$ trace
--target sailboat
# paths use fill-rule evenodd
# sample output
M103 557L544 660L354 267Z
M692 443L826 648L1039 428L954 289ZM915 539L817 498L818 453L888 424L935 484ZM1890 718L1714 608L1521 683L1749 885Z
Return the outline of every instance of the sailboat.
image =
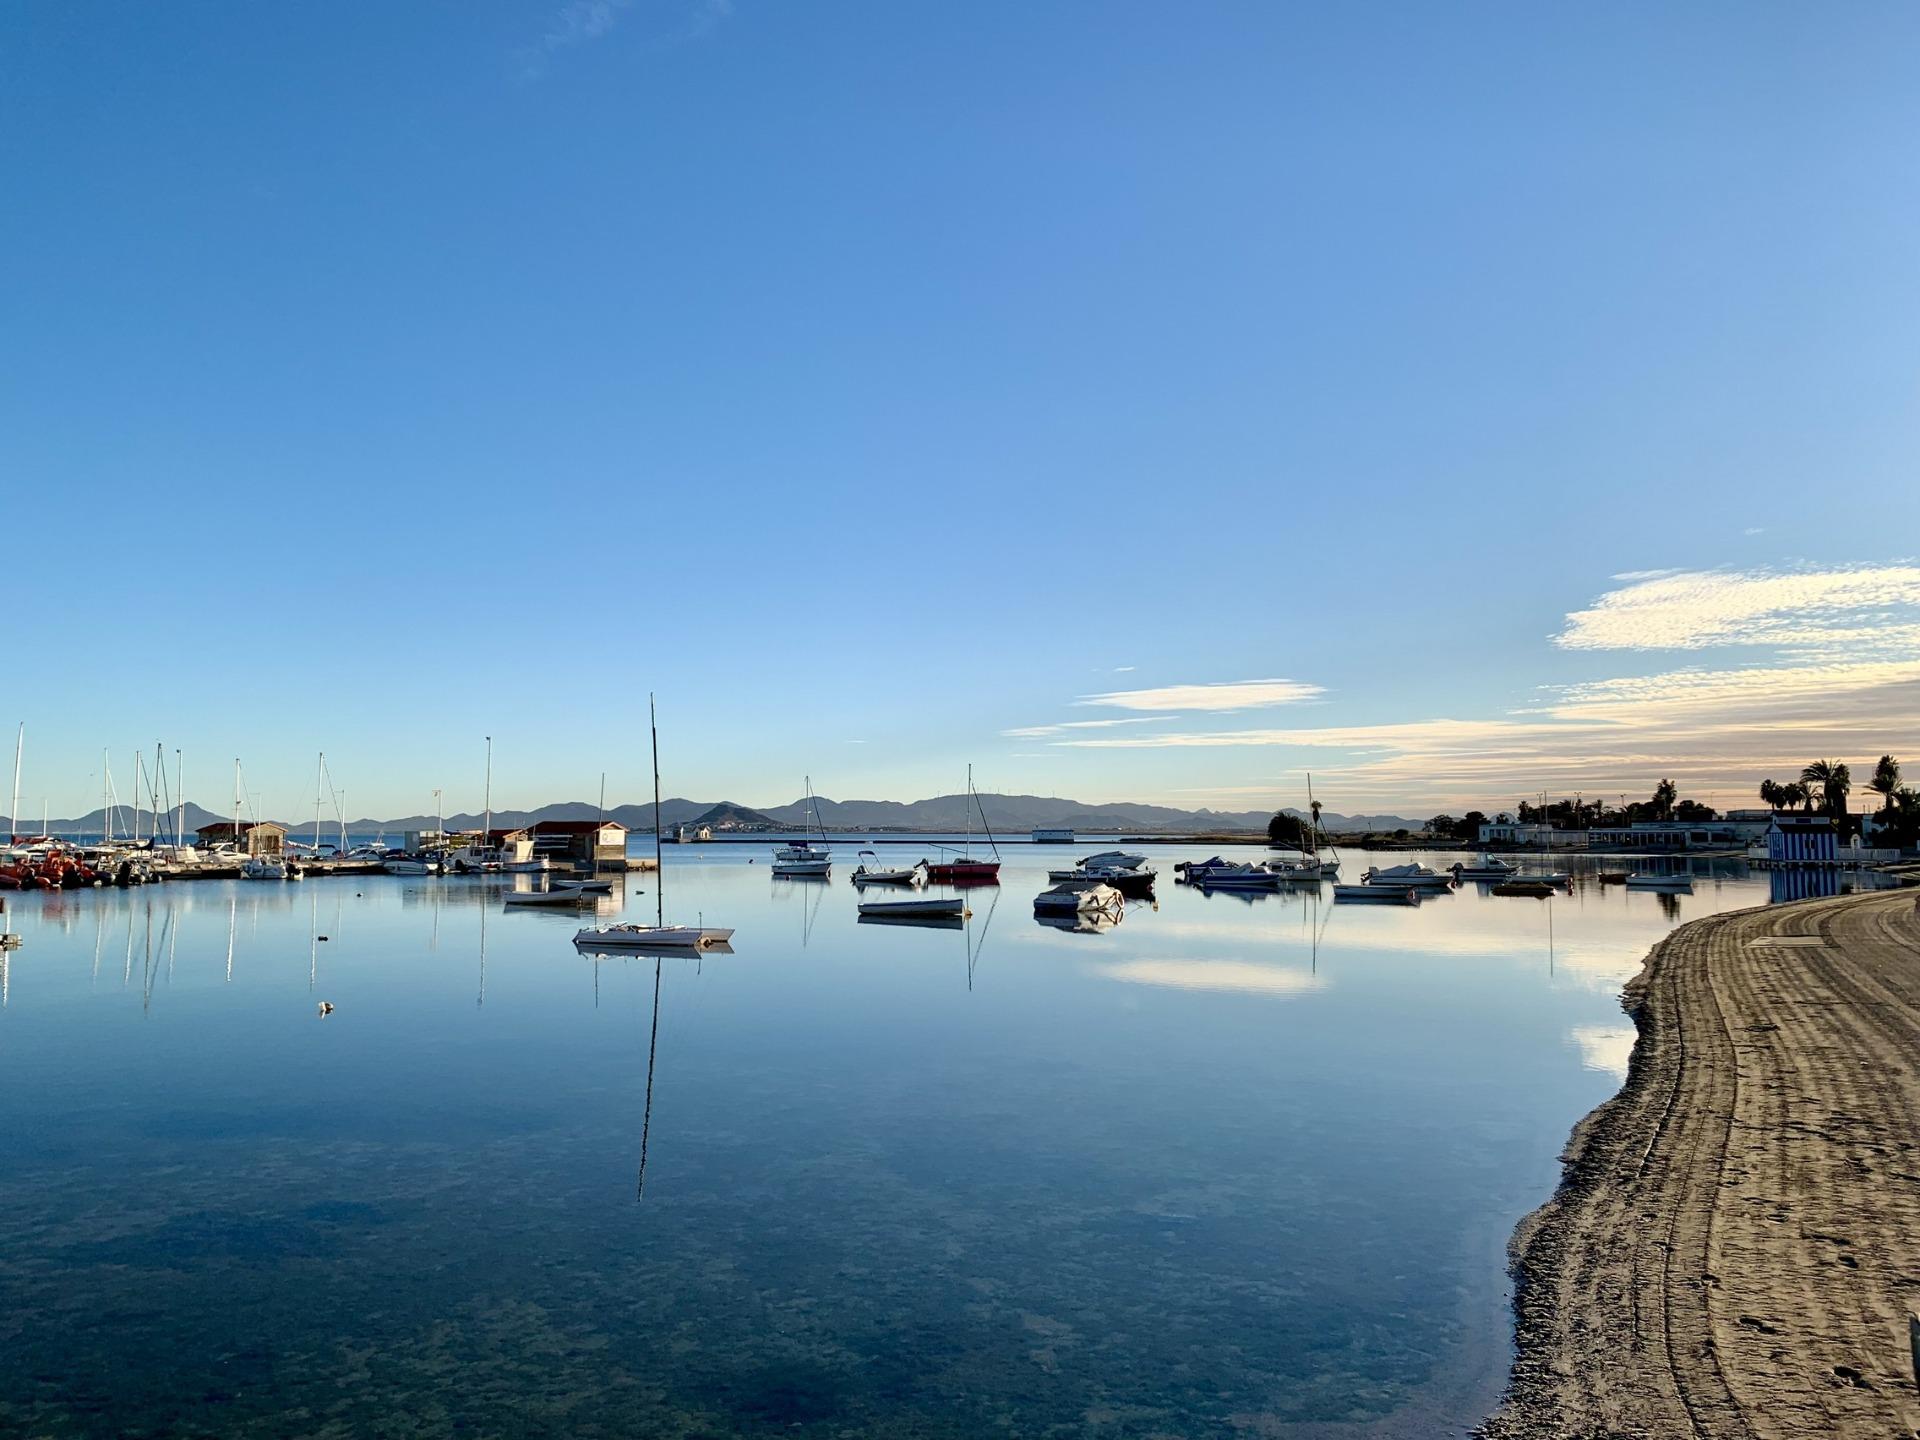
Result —
M970 764L967 775L967 793L970 804L966 814L967 834L966 847L961 858L927 863L927 876L931 881L962 885L971 884L997 883L1000 864L999 852L973 782ZM976 861L971 857L971 822L975 807L979 810L985 835L995 857L992 862Z
M803 838L797 843L790 843L775 849L771 873L777 877L827 877L831 870L831 853L811 790L810 776L806 778L805 813L803 820ZM821 842L816 845L807 838L808 820L819 833Z
M661 864L660 790L657 735L653 698L649 696L649 711L653 758L657 920L654 926L627 924L585 928L575 933L574 942L576 947L592 950L625 949L705 949L725 945L735 933L732 929L697 926L668 926L664 920L664 869Z

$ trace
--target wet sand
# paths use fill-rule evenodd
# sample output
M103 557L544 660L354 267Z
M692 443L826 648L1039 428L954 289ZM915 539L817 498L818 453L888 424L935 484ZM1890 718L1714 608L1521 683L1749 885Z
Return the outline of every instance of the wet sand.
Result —
M1489 1437L1880 1437L1920 1435L1909 1313L1920 1301L1920 893L1900 890L1719 915L1683 926L1655 949L1625 998L1641 1033L1626 1087L1573 1133L1562 1190L1521 1226L1513 1241L1518 1351L1507 1401L1483 1431Z

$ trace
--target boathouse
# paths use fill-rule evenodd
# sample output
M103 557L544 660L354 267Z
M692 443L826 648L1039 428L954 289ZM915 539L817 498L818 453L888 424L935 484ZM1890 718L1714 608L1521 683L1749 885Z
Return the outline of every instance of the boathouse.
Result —
M253 858L283 859L285 852L287 827L271 822L237 822L223 821L200 827L195 832L197 845L203 849L227 843L235 843Z
M1840 859L1837 834L1829 816L1776 813L1766 834L1767 861L1776 865L1837 865Z
M628 828L619 822L595 820L545 820L535 824L530 831L535 854L547 856L552 860L581 866L618 865L625 862Z

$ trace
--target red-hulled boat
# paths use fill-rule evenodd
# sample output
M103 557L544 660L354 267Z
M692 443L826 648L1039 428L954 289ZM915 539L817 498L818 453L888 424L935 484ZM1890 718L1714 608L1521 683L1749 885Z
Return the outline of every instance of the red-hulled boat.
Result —
M959 886L997 884L1000 865L997 847L973 782L969 764L967 782L968 799L971 803L967 811L968 853L936 862L925 862L929 881ZM979 811L986 839L995 856L993 861L976 861L970 856L971 820L976 806Z

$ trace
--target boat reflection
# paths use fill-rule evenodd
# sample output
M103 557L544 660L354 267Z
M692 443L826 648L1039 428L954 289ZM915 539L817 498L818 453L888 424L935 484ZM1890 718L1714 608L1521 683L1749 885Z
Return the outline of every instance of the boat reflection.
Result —
M958 931L966 928L966 919L960 915L860 914L855 922L862 926L877 926L899 928L915 928Z
M1110 910L1092 910L1066 914L1052 914L1036 913L1033 918L1036 924L1053 929L1075 934L1103 934L1115 928L1121 921L1121 912Z

